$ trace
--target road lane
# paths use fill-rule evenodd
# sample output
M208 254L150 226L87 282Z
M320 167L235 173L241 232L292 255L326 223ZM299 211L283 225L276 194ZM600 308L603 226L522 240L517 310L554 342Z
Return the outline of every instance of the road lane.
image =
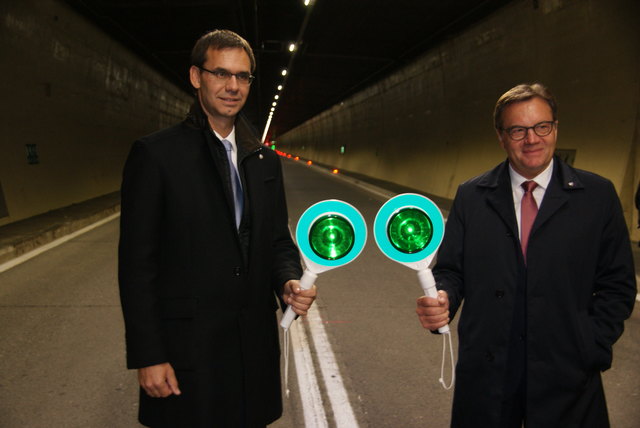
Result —
M360 427L439 427L448 425L451 391L445 391L439 384L442 344L440 338L424 331L420 326L415 315L415 299L422 294L415 272L390 260L380 253L374 241L372 227L375 215L388 197L365 191L330 174L322 173L299 162L285 161L285 175L291 224L295 225L302 212L309 206L324 199L341 199L357 208L365 218L368 228L368 242L360 257L346 266L321 274L316 281L319 292L317 304L333 348Z
M0 427L124 427L136 428L137 396L135 372L125 370L123 332L116 280L116 250L118 235L118 221L112 221L0 274ZM415 300L421 293L415 272L389 260L378 251L370 231L375 215L389 195L368 192L337 177L292 161L284 161L292 230L303 211L315 202L330 198L341 199L355 206L368 222L368 242L361 256L347 266L321 274L317 281L319 292L317 307L321 321L298 320L306 335L310 334L309 322L322 323L329 341L352 409L360 427L448 427L452 392L443 390L439 383L442 343L439 337L423 331L414 314ZM613 427L634 428L640 419L640 394L640 318L637 313L626 323L626 331L614 348L614 367L603 375ZM305 420L297 385L296 370L290 369L291 398L285 400L285 416L271 428L302 428ZM329 428L337 426L312 337L307 337Z
M347 266L321 274L316 281L319 291L317 305L335 354L360 427L445 427L449 426L452 391L446 391L439 384L442 344L440 337L432 335L421 328L414 312L416 298L422 294L415 272L388 259L380 253L373 239L372 230L373 221L378 210L390 195L368 192L337 177L302 163L285 160L285 173L291 224L295 225L302 212L310 205L324 199L341 199L353 205L363 214L368 225L368 242L361 256ZM640 392L640 317L637 309L631 319L627 321L625 333L614 347L614 366L603 375L612 424L616 428L636 428L640 419L640 408L637 404ZM457 349L456 324L454 320L452 327ZM445 371L445 381L448 381L449 371Z
M107 224L40 255L0 274L0 426L8 428L27 427L77 428L84 427L136 427L137 393L135 374L124 369L123 328L116 283L116 248L118 228L117 220Z

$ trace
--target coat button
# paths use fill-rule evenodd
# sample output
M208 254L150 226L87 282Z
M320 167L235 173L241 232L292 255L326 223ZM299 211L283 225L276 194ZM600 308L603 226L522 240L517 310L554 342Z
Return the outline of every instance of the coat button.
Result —
M233 275L238 276L240 276L241 272L241 271L240 267L234 267L233 270Z
M504 290L498 289L500 290L496 290L495 295L495 296L499 299L503 298L505 294Z
M486 360L490 362L493 362L495 358L494 359L494 355L490 352L487 352L485 355Z

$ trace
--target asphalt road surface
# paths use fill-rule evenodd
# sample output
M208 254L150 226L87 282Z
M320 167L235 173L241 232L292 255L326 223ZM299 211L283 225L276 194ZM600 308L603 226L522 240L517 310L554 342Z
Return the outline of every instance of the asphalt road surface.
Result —
M316 281L320 295L309 318L296 320L291 328L288 375L289 397L285 397L285 416L271 426L275 428L308 427L445 427L449 426L452 391L443 389L439 383L442 348L442 338L423 331L414 313L415 299L422 294L415 272L390 260L380 253L373 239L372 227L375 214L391 194L366 190L345 179L298 162L285 160L285 175L292 231L305 208L323 199L340 199L352 204L362 213L368 225L368 242L362 254L350 264L321 274ZM136 421L138 391L135 372L125 370L123 330L116 280L116 251L119 223L114 220L0 274L0 428L140 427ZM614 367L605 373L604 377L612 428L634 428L640 426L640 318L636 312L626 325L626 331L614 348ZM450 372L447 364L444 379L450 380Z

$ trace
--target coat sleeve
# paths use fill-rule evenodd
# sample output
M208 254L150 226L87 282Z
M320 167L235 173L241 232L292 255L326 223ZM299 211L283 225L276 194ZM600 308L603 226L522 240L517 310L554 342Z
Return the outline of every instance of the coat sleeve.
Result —
M160 243L162 203L162 185L159 165L153 158L145 144L139 141L133 145L125 165L121 190L121 211L118 273L121 303L125 322L127 357L127 367L138 368L166 362L167 358L161 334L157 289L159 247Z
M274 196L276 199L276 210L274 218L274 231L272 247L273 249L272 286L278 297L280 299L282 288L285 282L291 279L298 279L302 276L302 271L299 252L292 239L291 232L289 226L289 220L280 159L277 159L277 174L276 193ZM286 307L281 300L281 307Z
M446 291L448 295L450 304L450 317L452 320L459 308L464 297L464 289L463 270L464 262L463 258L464 250L464 233L463 212L462 208L463 202L461 187L459 187L446 223L445 232L442 244L437 256L437 262L433 270L434 275L437 283L437 288Z
M607 369L611 366L612 356L612 346L622 334L624 327L623 322L630 316L634 306L637 290L634 265L631 250L628 231L619 200L612 184L608 181L608 210L604 224L595 277L594 292L589 312L596 342L599 352L599 357L596 363L601 370Z

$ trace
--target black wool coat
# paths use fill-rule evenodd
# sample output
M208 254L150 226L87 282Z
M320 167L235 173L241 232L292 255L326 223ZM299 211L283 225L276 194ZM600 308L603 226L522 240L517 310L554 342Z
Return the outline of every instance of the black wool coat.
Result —
M248 125L241 117L235 121L239 168L245 194L245 208L240 233L236 230L226 154L222 145L211 131L198 105L185 122L135 141L123 172L121 228L119 251L119 285L126 330L127 364L130 369L168 362L175 368L182 395L165 398L151 398L141 389L139 419L143 424L155 427L208 427L263 426L277 419L282 413L276 297L286 280L299 278L301 274L299 254L290 236L280 160L274 152L261 146Z
M556 157L554 161L553 177L547 189L531 232L526 267L521 251L507 162L459 187L446 226L445 234L434 272L439 287L449 294L452 318L462 305L458 328L459 348L452 420L452 427L498 427L502 401L518 376L526 376L526 418L528 428L607 427L608 419L600 373L612 364L612 346L623 332L623 321L630 316L636 297L635 277L628 232L617 195L611 182L594 174L571 168Z

